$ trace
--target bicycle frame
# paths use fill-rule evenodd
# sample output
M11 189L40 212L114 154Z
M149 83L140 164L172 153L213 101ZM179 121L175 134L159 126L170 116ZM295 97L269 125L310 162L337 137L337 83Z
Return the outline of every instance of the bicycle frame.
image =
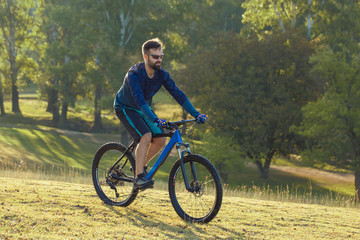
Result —
M186 189L189 191L193 192L194 190L190 188L183 160L185 154L191 154L189 144L184 144L180 133L178 129L176 129L173 134L170 140L153 166L150 170L145 177L146 179L150 179L155 175L157 171L160 167L165 161L173 148L176 144L176 146L181 163L181 167L183 176L185 183ZM191 162L191 171L193 175L195 181L197 181L197 178L194 165ZM181 151L181 147L186 147L186 150Z
M185 185L187 190L191 192L195 191L194 189L190 188L183 160L185 154L191 154L190 148L189 144L183 142L181 135L178 129L177 129L172 132L163 135L171 138L168 143L153 166L150 170L145 177L147 179L151 179L156 173L160 167L165 161L173 148L176 144L176 146L181 163L182 174L184 179ZM133 142L126 150L122 155L113 165L108 171L110 172L121 160L126 154L133 151L137 144L136 142ZM194 181L197 181L197 177L194 165L191 161L191 172L194 178ZM130 179L124 178L119 178L113 177L119 180L126 181L131 181ZM181 151L181 147L185 147L186 150ZM125 161L124 165L127 163Z
M179 144L183 144L183 141L179 132L179 130L175 130L170 140L153 166L145 177L147 179L151 179L155 174L159 168L164 162L167 158L171 151L174 146Z

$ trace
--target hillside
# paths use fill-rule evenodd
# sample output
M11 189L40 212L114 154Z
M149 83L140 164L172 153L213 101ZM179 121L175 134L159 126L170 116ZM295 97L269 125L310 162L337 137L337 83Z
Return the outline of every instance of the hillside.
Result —
M177 216L170 203L167 191L156 189L148 190L140 194L133 204L126 208L108 206L103 204L97 196L92 185L67 183L52 181L35 180L16 178L6 178L0 177L1 188L0 195L0 224L1 228L0 239L349 239L360 239L360 228L358 224L360 212L352 208L331 207L312 204L302 204L225 196L222 207L217 217L207 225L185 223Z
M8 114L0 119L0 169L15 169L37 171L41 170L46 172L55 167L59 170L73 168L88 172L95 152L104 143L110 141L119 141L121 137L118 120L112 110L103 110L103 121L108 133L91 133L87 132L92 123L93 117L89 109L90 102L81 102L74 108L70 108L68 116L71 130L64 130L51 127L51 114L46 111L46 102L40 99L35 89L31 89L27 92L20 94L20 99L22 114L18 115L11 113L11 104L9 100L5 101L5 107ZM271 166L269 179L262 179L258 177L257 169L250 164L248 168L234 170L228 178L228 183L233 186L244 185L248 187L259 186L270 186L273 190L279 186L287 188L288 186L305 191L311 191L326 195L331 191L353 197L354 191L354 180L353 173L335 172L325 171L307 168L301 168L296 164L289 163L286 159L274 159ZM154 109L163 117L170 120L178 120L181 115L181 109L172 97L165 91L160 91L154 98ZM174 159L170 159L161 168L156 177L166 181L168 173ZM192 145L192 151L196 151Z
M111 141L119 141L119 134L106 134L79 132L75 131L57 129L43 126L4 124L0 124L0 149L1 153L0 160L0 169L8 169L37 172L39 171L47 173L49 172L54 173L70 169L77 169L88 175L93 157L97 149L106 142ZM288 186L300 189L302 192L306 191L310 191L327 194L331 191L352 196L354 189L354 175L350 173L336 172L332 172L308 168L304 168L293 166L271 166L271 170L269 179L263 179L259 178L256 168L250 166L245 169L239 169L238 174L232 176L230 184L234 187L238 185L244 185L251 188L255 185L260 187L265 186L269 186L273 189L280 185L284 187ZM160 169L156 177L158 180L167 181L168 173L175 159L171 157ZM156 162L152 161L150 165Z

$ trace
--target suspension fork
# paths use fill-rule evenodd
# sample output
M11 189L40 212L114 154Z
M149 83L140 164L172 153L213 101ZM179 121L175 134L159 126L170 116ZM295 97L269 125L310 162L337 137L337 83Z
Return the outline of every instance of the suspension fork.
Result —
M191 154L190 147L191 146L187 143L177 143L176 146L180 159L180 163L183 177L185 186L188 191L190 192L194 192L194 189L190 187L189 181L187 175L184 163L184 157L190 154ZM197 176L194 164L193 162L190 162L192 176L193 176L194 181L197 181ZM185 147L186 149L182 151L181 152L181 147Z

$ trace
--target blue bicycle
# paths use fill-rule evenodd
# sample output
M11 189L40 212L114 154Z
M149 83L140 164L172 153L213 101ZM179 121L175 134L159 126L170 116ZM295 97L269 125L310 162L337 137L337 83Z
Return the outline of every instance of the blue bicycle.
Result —
M176 147L180 159L175 162L169 174L168 189L172 205L179 216L186 221L201 223L206 223L212 220L216 216L220 209L222 203L223 191L221 180L217 170L211 162L202 156L191 153L189 144L183 142L179 128L182 125L191 122L197 123L195 119L172 122L168 122L167 128L168 132L159 136L166 136L171 138L152 168L151 168L145 177L150 180L156 173L160 166L164 163L174 146ZM92 169L92 175L93 181L97 194L106 204L126 207L134 201L138 193L133 188L135 169L135 160L132 154L138 144L134 140L128 147L116 142L106 143L97 151L93 160Z

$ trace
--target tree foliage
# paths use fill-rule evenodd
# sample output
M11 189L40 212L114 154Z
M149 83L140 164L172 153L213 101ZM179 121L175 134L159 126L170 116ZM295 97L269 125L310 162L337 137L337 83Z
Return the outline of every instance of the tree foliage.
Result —
M10 86L12 98L12 111L20 114L19 97L19 90L18 92L19 82L23 82L30 78L34 77L34 73L37 65L34 60L34 51L36 50L36 46L39 30L39 19L36 17L39 6L37 1L26 0L22 1L14 0L0 0L0 35L2 40L3 60L1 66L1 72L5 77L5 83Z
M295 29L300 32L310 40L316 37L317 35L313 30L314 22L317 22L319 17L319 12L323 11L325 1L321 0L311 0L307 1L299 0L293 0L287 1L283 0L279 1L273 0L246 0L243 5L246 10L243 16L243 23L247 25L251 31L259 35L266 34L274 30L279 31L280 30L284 32Z
M113 98L113 94L117 91L128 68L141 59L141 44L146 40L154 36L154 32L158 33L155 37L164 37L169 36L173 37L170 42L168 52L176 55L178 51L174 46L181 46L181 42L176 42L176 35L169 30L171 26L188 16L179 10L187 7L185 2L169 1L150 2L136 1L106 1L102 0L82 1L72 1L66 2L53 0L47 3L44 16L45 20L44 29L48 36L48 45L44 64L50 80L43 82L43 88L49 100L50 109L53 113L53 119L57 119L60 101L62 105L60 122L61 126L66 119L66 110L68 105L74 105L77 98L81 93L94 101L94 130L102 130L101 113L103 102L111 103ZM162 11L165 9L174 9L169 11ZM104 108L112 108L110 104ZM192 11L184 11L190 14Z
M360 143L358 117L360 113L359 107L360 97L359 53L360 25L356 19L360 14L360 6L358 1L327 1L324 10L321 14L321 19L319 28L324 35L319 39L320 43L317 53L312 57L311 62L313 65L312 74L318 81L321 86L322 93L316 102L311 102L303 108L305 118L300 128L298 129L301 134L308 137L307 148L302 154L304 160L313 165L319 165L326 163L334 166L354 169L355 173L355 188L357 193L357 197L360 198Z
M187 91L196 96L196 100L203 111L209 114L209 120L217 133L228 136L229 141L234 141L239 145L242 152L252 159L257 162L263 176L267 176L271 160L275 153L291 153L294 142L294 135L289 128L294 124L298 124L301 119L300 109L313 97L317 90L314 86L312 78L308 75L310 67L308 60L313 51L312 46L305 39L294 34L277 33L263 40L239 38L235 36L230 40L220 40L215 48L201 54L194 60L190 62L186 73L182 74L189 87ZM264 166L260 163L264 160Z
M44 25L43 29L47 35L47 43L46 54L43 60L44 68L48 75L49 81L42 82L42 87L46 90L48 95L53 102L49 110L53 112L54 116L58 116L59 105L61 104L61 112L60 119L54 118L55 122L60 121L60 126L67 127L67 115L68 107L75 104L77 96L83 94L85 84L80 74L85 70L85 66L89 53L89 44L87 32L83 31L85 23L81 20L81 8L77 1L65 2L67 1L54 1L48 2L45 8Z
M334 166L343 167L351 169L355 169L356 177L356 190L359 191L360 161L360 127L358 119L360 115L360 64L358 56L354 55L351 63L347 62L347 56L343 53L334 53L328 46L320 50L312 58L312 63L314 64L313 73L323 79L325 92L316 102L312 102L306 105L303 109L305 117L299 130L301 134L308 137L308 149L304 151L303 155L307 161L314 165L319 164L328 163Z
M355 187L358 191L360 185L359 142L359 72L360 8L359 1L329 0L288 1L262 0L163 0L155 1L133 0L68 0L0 0L0 111L4 115L3 98L12 95L12 112L20 112L19 99L19 87L31 81L38 85L44 98L48 99L48 111L53 114L53 123L58 126L67 127L67 112L69 107L73 107L81 97L93 101L94 117L93 130L102 130L101 114L103 109L111 109L114 95L121 85L126 71L134 64L141 61L141 44L151 37L159 37L165 44L163 66L168 70L177 70L172 76L196 106L209 115L211 142L208 151L223 174L236 165L235 156L250 158L256 162L263 177L267 176L272 157L277 154L287 154L301 149L303 159L311 164L331 164L354 169L356 177ZM217 153L214 149L218 144L225 145L226 155Z

